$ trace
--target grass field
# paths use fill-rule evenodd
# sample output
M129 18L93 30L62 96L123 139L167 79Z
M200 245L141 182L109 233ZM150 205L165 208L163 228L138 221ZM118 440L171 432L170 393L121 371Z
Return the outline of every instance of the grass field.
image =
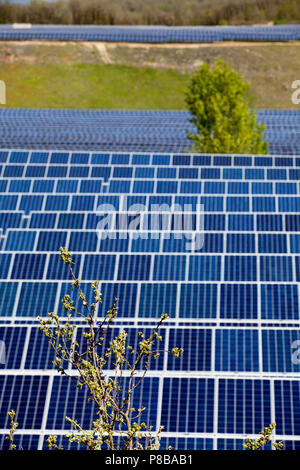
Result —
M300 43L277 44L229 43L193 45L169 45L161 46L118 44L70 43L2 43L0 45L0 80L6 81L7 91L7 107L74 108L135 109L164 109L177 110L185 108L184 98L186 89L193 71L204 62L211 64L220 58L239 71L250 84L250 98L258 108L289 109L298 109L291 101L291 85L293 81L299 79Z

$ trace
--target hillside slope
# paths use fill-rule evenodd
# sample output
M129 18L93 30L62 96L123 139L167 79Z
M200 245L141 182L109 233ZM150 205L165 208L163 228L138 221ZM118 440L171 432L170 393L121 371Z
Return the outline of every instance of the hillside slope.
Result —
M205 61L211 64L220 58L227 62L241 73L245 80L250 82L250 99L257 107L267 109L299 109L291 100L292 89L291 85L294 80L299 79L298 66L300 62L300 43L280 43L275 44L235 43L188 45L166 45L152 46L139 44L70 43L16 42L0 42L0 79L5 81L7 86L7 107L69 108L144 109L185 109L184 94L192 72Z

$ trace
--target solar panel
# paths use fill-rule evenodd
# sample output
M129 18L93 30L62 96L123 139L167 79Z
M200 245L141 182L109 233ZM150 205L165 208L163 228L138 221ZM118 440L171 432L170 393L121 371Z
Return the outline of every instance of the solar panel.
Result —
M64 444L62 433L69 428L63 417L70 415L88 428L95 411L74 384L53 372L53 352L38 327L36 317L55 310L63 317L60 299L69 292L77 308L82 308L70 288L68 269L59 260L58 247L65 244L75 256L77 274L84 280L83 289L90 301L89 282L99 279L105 310L116 296L119 300L119 316L114 330L107 335L106 342L123 327L128 331L130 342L135 346L138 330L148 331L162 313L168 313L170 318L162 330L164 348L183 347L185 352L179 360L162 356L152 367L136 398L136 406L147 406L143 420L154 426L164 425L161 448L171 445L179 449L240 449L245 437L276 421L276 437L284 441L286 448L298 448L300 441L299 365L293 355L299 336L299 293L300 267L299 242L300 218L298 169L299 159L295 156L252 156L198 155L166 153L92 152L17 150L3 150L0 204L0 227L2 231L0 250L0 340L5 343L6 359L0 366L0 447L7 445L2 438L7 431L7 411L14 407L20 426L16 441L18 448L43 449L48 434L55 433ZM202 204L204 243L191 249L187 244L198 228L199 204ZM104 230L108 214L113 214L114 225ZM84 326L79 323L78 338Z

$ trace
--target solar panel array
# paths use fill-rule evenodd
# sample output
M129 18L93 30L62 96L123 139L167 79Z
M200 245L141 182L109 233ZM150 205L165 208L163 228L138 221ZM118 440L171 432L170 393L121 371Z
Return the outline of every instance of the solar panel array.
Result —
M300 25L294 25L258 26L196 26L192 27L144 26L102 26L78 25L74 26L56 25L34 25L23 28L19 24L17 28L12 25L0 25L0 40L32 40L77 41L135 42L140 43L200 42L241 41L296 41L300 39Z
M191 141L187 140L186 131L195 132L194 128L189 121L191 117L188 112L180 111L119 111L83 110L27 109L1 108L0 113L0 140L2 148L54 149L79 150L88 150L92 149L104 151L175 152L179 153L191 148ZM287 155L300 154L300 110L259 110L258 119L266 124L266 137L269 143L269 150L271 154Z
M0 225L2 232L0 243L0 340L5 343L6 357L0 374L0 447L8 446L4 436L8 425L7 410L15 409L20 427L16 440L18 446L26 449L45 448L45 437L55 432L65 444L63 435L69 427L63 417L72 416L88 428L94 415L94 409L69 379L59 376L52 365L53 355L36 322L36 315L44 316L50 311L62 312L59 301L65 293L71 293L68 272L58 260L58 246L67 246L75 256L77 273L84 281L83 288L88 292L88 282L99 278L105 306L109 307L113 297L119 297L119 319L106 342L123 326L129 333L129 342L134 344L139 330L147 332L161 314L166 312L171 316L162 331L164 349L183 347L185 352L182 358L162 357L153 364L135 399L135 407L146 406L144 420L156 427L164 425L162 448L171 445L178 449L240 449L244 438L255 434L275 420L277 437L284 440L286 449L300 448L300 398L299 365L293 354L300 338L299 319L300 245L300 157L90 152L4 151L0 153L1 164L0 195ZM111 204L106 210L115 214L114 237L100 238L97 233L104 214L98 208L104 204ZM195 234L199 204L203 204L204 244L191 251L187 244L189 234ZM166 219L159 216L156 229L149 232L149 219L157 210L157 205L175 206ZM136 207L128 216L130 221L139 220L129 228L132 235L124 237L123 214L134 204L143 205L144 210ZM191 216L189 229L176 230L183 209ZM83 326L78 321L80 337ZM137 237L142 231L147 237Z

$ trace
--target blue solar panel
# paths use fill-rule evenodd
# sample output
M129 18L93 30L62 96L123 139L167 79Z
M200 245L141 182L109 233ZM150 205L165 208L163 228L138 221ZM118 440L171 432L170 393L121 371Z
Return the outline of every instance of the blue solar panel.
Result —
M60 196L56 195L58 196L47 196L46 199L45 210L48 211L67 211L68 209L69 200L69 196Z
M18 376L2 375L0 378L0 385L2 393L1 400L2 406L0 412L0 428L4 429L8 427L8 421L7 410L14 409L18 415L18 420L20 429L24 429L37 430L41 428L44 406L49 378L44 376Z
M56 186L56 193L76 193L77 191L78 185L78 181L76 180L58 180Z
M11 277L14 279L42 279L43 277L45 261L46 261L46 254L22 254L16 253L13 264Z
M44 197L39 195L23 195L21 198L19 205L19 210L25 212L26 214L32 211L40 211L42 207L43 203Z
M18 284L13 282L0 282L0 307L1 317L11 316L12 314L15 302L15 295Z
M282 231L283 229L283 224L282 217L281 215L269 214L258 214L256 217L257 231L262 231L266 232L271 231Z
M33 251L36 236L36 232L22 231L9 231L6 238L5 251Z
M49 229L54 228L56 220L57 214L58 213L33 213L35 212L31 213L30 224L30 228L36 228Z
M55 181L54 180L50 180L43 179L39 180L34 180L33 183L33 187L32 192L37 193L52 193L54 189L54 185Z
M276 380L274 385L275 393L275 403L276 407L275 412L275 417L277 425L277 430L279 434L294 435L299 436L300 432L300 423L299 416L300 412L299 391L299 381L282 381Z
M210 379L165 378L164 383L162 410L162 425L171 432L188 433L208 433L213 431L213 414L214 406L213 402L214 390L214 381ZM186 398L180 401L181 396Z
M177 294L177 288L176 284L160 283L141 283L141 291L139 309L139 317L143 317L147 318L158 317L162 314L168 311L168 315L173 318L176 316Z
M282 284L271 284L263 285L261 287L261 314L263 319L299 319L298 293L298 289L296 285Z
M194 281L215 281L220 280L221 276L221 256L190 256L189 269L189 280Z
M17 316L21 316L35 318L35 312L39 312L39 315L43 316L48 313L48 309L53 310L55 306L56 296L58 285L56 282L49 282L45 283L39 282L22 282L19 300L16 312Z
M201 439L189 438L165 437L167 438L162 438L161 443L161 449L167 449L170 447L175 450L213 450L213 439Z
M46 171L46 167L44 166L37 166L39 165L32 166L34 165L30 166L28 164L25 175L26 178L37 177L42 177L44 176Z
M243 449L243 445L244 441L241 439L218 439L216 449L221 451L228 450L239 450ZM264 447L265 450L271 450L271 446L268 442Z
M169 348L176 347L176 345L180 344L186 353L178 360L173 356L169 356L168 361L168 369L173 370L179 370L183 371L187 370L192 371L207 371L211 370L211 341L212 333L210 329L202 330L180 329L171 329L169 335Z
M27 180L10 180L9 192L14 193L26 193L30 191L31 181Z
M30 331L30 335L29 339L28 346L24 368L31 370L37 370L41 369L43 370L50 369L54 369L53 361L55 360L55 354L46 337L41 335L38 328L32 328Z
M0 210L10 210L12 211L16 210L18 199L18 197L16 196L4 195L0 195Z
M271 281L275 282L288 281L293 281L292 257L281 256L277 257L273 256L260 256L260 281Z
M226 239L226 249L227 253L255 253L255 238L254 234L234 233L228 233Z
M218 430L221 433L232 433L251 434L255 433L257 429L263 429L266 422L271 423L271 409L270 386L269 381L265 380L220 379L219 384L219 407Z
M114 280L115 262L115 255L86 255L84 259L84 270L86 279L93 280L103 279L106 280ZM68 274L66 269L66 274L63 279L68 279Z
M38 450L39 439L39 435L27 434L19 435L21 434L16 434L14 437L14 444L16 445L16 449L19 450ZM7 440L5 435L0 435L0 448L3 450L9 450L10 444L11 443Z
M119 260L118 270L117 275L117 279L122 281L125 280L149 280L150 274L151 257L147 255L134 255L136 254L130 256L121 254Z
M249 281L249 282L257 280L257 258L253 256L225 256L224 279L226 281Z
M215 369L219 371L230 371L234 372L247 371L259 372L259 358L258 335L258 331L248 330L216 330L216 344Z
M189 318L216 318L217 312L217 284L211 284L207 283L203 284L196 284L182 284L180 292L180 299L179 306L180 304L179 315L180 317Z
M257 298L258 300L257 291L257 286L254 284L221 284L221 296L223 300L221 307L220 314L221 318L228 318L245 319L257 318L258 311Z
M22 328L14 327L15 328L7 327L0 327L0 340L5 343L5 352L6 358L5 364L0 364L0 368L13 369L18 369L21 367L21 363L26 334L26 328Z

